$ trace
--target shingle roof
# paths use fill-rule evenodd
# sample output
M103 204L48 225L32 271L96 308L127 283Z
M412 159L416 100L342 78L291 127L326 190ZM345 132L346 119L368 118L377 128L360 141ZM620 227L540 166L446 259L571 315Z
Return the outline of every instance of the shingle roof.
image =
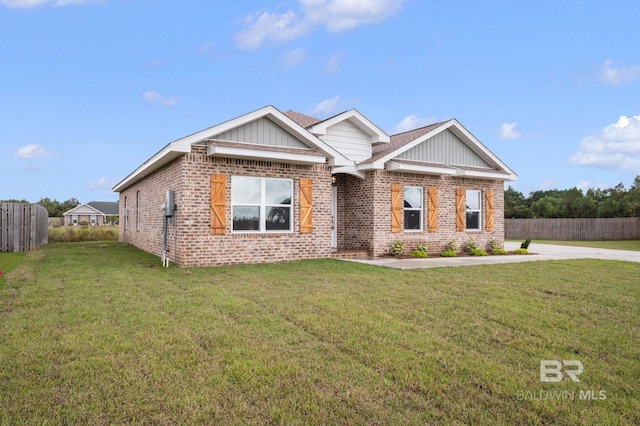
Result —
M93 201L86 204L106 215L119 215L119 202L105 202Z
M298 124L303 128L307 128L312 126L322 121L322 120L302 114L291 110L284 111L284 115L285 115Z
M405 145L441 126L447 122L440 122L427 126L391 136L390 144L380 144L373 147L372 157L362 162L364 164L373 162L400 148Z

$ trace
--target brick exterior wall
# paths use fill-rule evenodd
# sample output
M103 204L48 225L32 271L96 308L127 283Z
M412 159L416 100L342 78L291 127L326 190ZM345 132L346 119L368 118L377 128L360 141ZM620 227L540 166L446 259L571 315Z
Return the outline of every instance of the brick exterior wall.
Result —
M148 176L120 193L120 207L129 209L129 218L120 221L120 239L161 257L163 218L160 206L164 203L166 190L175 190L175 201L178 207L174 224L169 226L168 239L169 259L182 267L275 262L312 258L328 257L331 253L331 174L327 165L314 166L287 164L272 162L208 157L205 147L194 146L191 153L183 156ZM231 179L234 175L293 179L293 207L292 212L293 232L273 233L250 233L232 232L231 193ZM223 174L227 176L226 195L226 230L224 235L212 235L210 229L210 174ZM311 178L313 187L313 228L311 233L299 233L299 178ZM139 190L139 217L135 201ZM139 228L135 225L138 219L140 224Z
M426 243L430 254L436 254L445 249L448 241L455 240L459 249L471 238L475 241L478 247L485 248L489 241L496 240L502 244L504 240L504 193L502 181L471 179L452 177L389 172L381 170L368 171L364 180L351 176L342 175L337 178L338 192L338 247L353 250L366 250L372 256L389 254L392 243L397 240L402 241L407 254L420 243ZM403 186L418 186L423 188L423 231L403 231L396 233L391 232L391 184L399 184ZM457 188L482 191L482 230L457 232L455 224L455 194ZM428 186L437 188L437 232L427 231ZM485 195L487 190L492 190L494 194L494 226L492 231L486 231L486 202Z
M331 172L327 165L297 165L239 159L214 158L207 155L205 147L193 146L192 151L164 166L120 193L120 240L161 257L162 251L163 215L161 209L167 190L174 191L178 212L168 227L167 238L168 257L180 267L279 262L300 259L327 257L331 255ZM430 254L434 255L443 250L449 241L456 240L459 249L470 237L483 249L490 240L504 241L503 209L504 205L503 182L499 181L390 172L377 170L367 172L364 180L351 175L342 174L336 175L337 199L337 250L366 250L370 255L377 256L389 253L392 243L397 240L403 241L407 254L420 243L426 243ZM252 233L232 232L231 179L234 175L293 179L293 232L273 233ZM391 184L423 187L423 231L391 232ZM482 230L457 232L455 225L455 194L456 188L482 190ZM226 229L224 235L212 235L210 229L210 174L223 174L227 176L226 193ZM313 183L313 229L311 233L299 233L299 184L301 178L311 178ZM428 187L437 187L437 232L427 232ZM494 230L485 231L486 217L485 194L488 189L494 191ZM128 217L124 219L123 208L128 209Z

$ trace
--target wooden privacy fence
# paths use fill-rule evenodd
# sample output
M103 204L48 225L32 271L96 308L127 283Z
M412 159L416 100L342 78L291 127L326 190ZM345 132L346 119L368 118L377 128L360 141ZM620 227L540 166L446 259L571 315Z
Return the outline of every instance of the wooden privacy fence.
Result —
M0 203L0 252L24 252L37 249L48 242L48 211L42 206L37 204L19 203Z
M529 238L547 240L627 240L640 239L640 218L636 217L628 218L587 218L537 219L505 219L505 239L524 239Z

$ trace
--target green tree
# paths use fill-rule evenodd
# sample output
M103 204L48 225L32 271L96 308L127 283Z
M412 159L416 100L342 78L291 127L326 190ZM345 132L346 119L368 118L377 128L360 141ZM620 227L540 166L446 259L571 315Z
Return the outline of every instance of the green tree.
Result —
M68 211L77 206L81 204L76 198L72 198L62 203L55 199L53 200L47 197L40 200L37 204L39 204L46 208L49 214L49 217L63 217L64 212Z
M533 215L529 206L527 200L521 192L517 191L510 186L505 190L504 197L504 218L531 218Z

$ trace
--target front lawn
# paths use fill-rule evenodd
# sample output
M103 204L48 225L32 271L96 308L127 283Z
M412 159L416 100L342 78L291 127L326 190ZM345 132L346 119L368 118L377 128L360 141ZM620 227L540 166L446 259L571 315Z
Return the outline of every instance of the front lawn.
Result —
M189 269L161 268L158 258L117 242L54 243L30 254L0 282L0 424L403 424L640 424L640 264L610 261L577 260L401 271L329 259L266 265ZM585 366L579 382L541 383L539 362L543 360L578 360Z

